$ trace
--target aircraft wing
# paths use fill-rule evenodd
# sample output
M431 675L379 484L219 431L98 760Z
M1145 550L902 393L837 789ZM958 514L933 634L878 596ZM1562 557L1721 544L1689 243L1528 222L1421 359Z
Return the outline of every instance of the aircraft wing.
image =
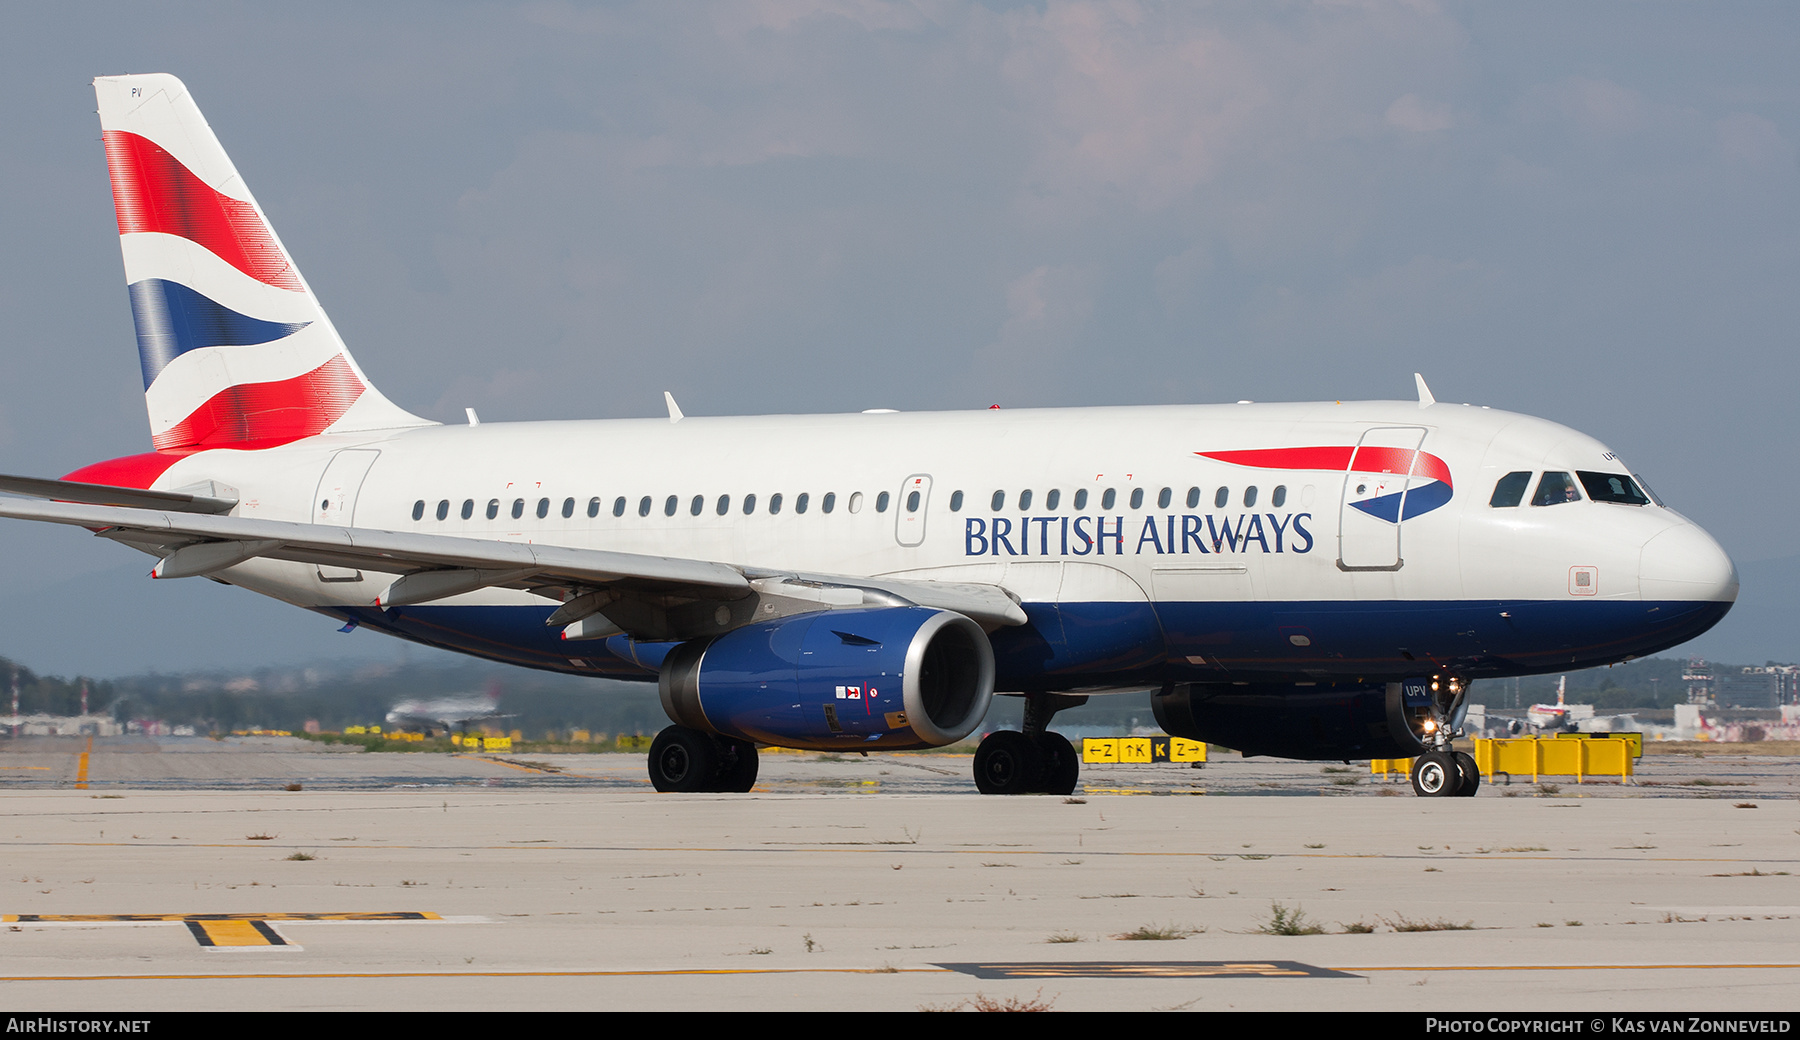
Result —
M566 639L599 638L622 631L645 641L687 639L786 615L861 606L916 604L963 613L989 629L1026 622L1020 603L1000 586L811 574L595 549L303 523L113 505L0 499L0 516L80 526L160 558L151 575L158 579L213 574L252 559L272 559L400 575L388 585L371 585L369 604L385 607L410 606L490 587L527 589L563 603L546 624L564 625Z

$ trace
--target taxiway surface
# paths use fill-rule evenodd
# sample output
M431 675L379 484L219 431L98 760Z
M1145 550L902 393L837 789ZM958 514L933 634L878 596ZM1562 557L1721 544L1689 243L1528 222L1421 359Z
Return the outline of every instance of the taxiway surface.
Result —
M1418 800L1394 786L1319 765L1221 759L1200 771L1165 765L1089 769L1077 797L984 798L971 792L967 758L937 755L838 759L765 753L762 780L749 796L655 795L636 755L464 757L326 752L285 740L62 742L47 737L1 749L0 992L9 1007L39 1009L914 1009L1010 998L1065 1009L1792 1009L1800 978L1800 810L1793 759L1645 760L1644 785L1486 786L1476 799Z

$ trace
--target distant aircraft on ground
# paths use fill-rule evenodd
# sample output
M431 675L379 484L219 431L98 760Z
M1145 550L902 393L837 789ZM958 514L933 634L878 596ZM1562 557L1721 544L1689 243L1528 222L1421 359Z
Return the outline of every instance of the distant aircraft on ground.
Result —
M1437 403L1419 377L1417 401L700 417L612 421L439 424L412 415L382 396L357 365L181 82L164 74L95 80L155 450L93 464L57 480L0 477L0 489L42 500L7 499L0 515L80 526L155 557L154 577L206 576L406 639L529 667L658 683L671 721L650 750L650 777L662 791L745 791L755 782L758 744L845 751L940 747L974 731L996 691L1025 696L1024 730L990 733L974 756L976 785L985 793L1070 792L1080 765L1068 741L1047 727L1056 712L1097 693L1146 692L1166 732L1259 754L1318 759L1418 756L1412 782L1421 795L1474 793L1473 763L1449 747L1471 681L1607 664L1678 645L1715 625L1737 596L1735 567L1708 533L1661 503L1603 443L1555 423L1481 407Z
M386 714L385 721L392 728L421 730L427 733L440 729L448 733L468 734L470 725L514 716L498 711L499 694L496 683L484 694L435 698L411 699L398 703Z

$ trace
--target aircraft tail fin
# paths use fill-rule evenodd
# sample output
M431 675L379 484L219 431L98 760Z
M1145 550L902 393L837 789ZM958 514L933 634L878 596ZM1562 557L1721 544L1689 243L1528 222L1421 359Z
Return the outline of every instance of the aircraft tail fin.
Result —
M218 447L269 447L318 434L430 425L387 400L363 375L181 81L168 74L103 77L94 80L144 381L153 444L159 452L188 452Z

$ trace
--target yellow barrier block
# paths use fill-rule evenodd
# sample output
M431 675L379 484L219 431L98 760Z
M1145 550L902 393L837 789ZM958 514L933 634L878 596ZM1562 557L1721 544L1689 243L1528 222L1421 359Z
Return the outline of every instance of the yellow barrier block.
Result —
M365 735L368 731L367 727L358 725L354 726L346 727L343 732L347 735Z
M570 736L570 743L592 743L591 736L589 731L584 729L573 730Z
M486 737L481 740L482 751L504 751L511 750L513 741L512 737Z
M1497 740L1477 739L1475 743L1478 770L1490 778L1496 774L1529 775L1535 783L1542 775L1575 776L1582 783L1588 775L1618 776L1622 782L1634 774L1635 751L1642 742L1625 739L1626 735L1583 735L1585 739L1571 740L1520 738Z
M620 734L616 741L617 747L624 750L643 750L648 749L654 738L647 736Z
M1377 759L1371 760L1371 771L1373 775L1383 776L1397 774L1409 776L1413 758L1399 758L1397 759Z

